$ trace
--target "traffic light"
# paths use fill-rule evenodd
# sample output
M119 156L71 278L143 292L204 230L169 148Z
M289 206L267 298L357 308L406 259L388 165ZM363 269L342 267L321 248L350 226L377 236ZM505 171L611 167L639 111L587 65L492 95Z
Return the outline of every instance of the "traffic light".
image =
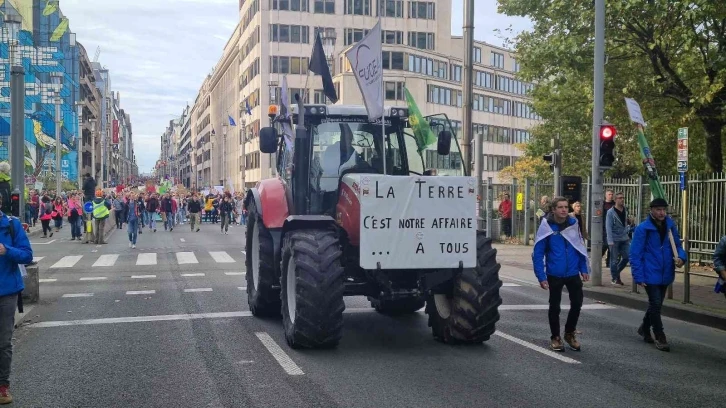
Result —
M10 211L12 215L16 217L20 217L20 194L18 190L15 190L11 193L10 198Z
M614 149L615 151L615 139L617 132L615 126L607 122L603 121L600 127L599 133L600 145L600 153L599 162L600 168L607 169L611 168L615 160Z
M554 170L555 164L555 155L554 153L550 153L543 156L543 160L546 162L548 162L551 169Z

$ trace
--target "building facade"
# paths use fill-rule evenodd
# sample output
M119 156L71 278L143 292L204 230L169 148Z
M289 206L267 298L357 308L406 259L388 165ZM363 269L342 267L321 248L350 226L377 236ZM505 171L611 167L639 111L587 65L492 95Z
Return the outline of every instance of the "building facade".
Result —
M240 20L212 74L205 80L192 110L197 123L193 130L197 175L200 186L211 186L229 175L232 179L225 182L236 189L254 186L258 181L275 175L273 157L259 152L259 129L269 124L268 107L280 103L280 86L283 77L287 77L290 98L297 93L305 96L305 103L331 103L324 95L320 77L308 74L309 60L316 37L320 32L339 99L338 104L363 105L362 97L344 51L362 39L381 17L385 97L387 105L406 106L403 88L409 89L424 115L446 114L454 126L460 143L481 137L483 141L483 178L492 177L495 184L499 183L498 172L523 154L515 145L529 141L529 129L541 119L530 109L527 93L533 85L515 79L518 66L515 56L508 50L479 41L474 42L473 111L473 135L463 135L461 130L464 44L463 38L451 35L451 0L420 1L398 0L239 0ZM433 154L426 162L433 167L442 168L456 167L462 157L455 155L443 158ZM227 144L220 130L228 116L232 116L237 126L226 128ZM237 91L237 100L226 92L235 86ZM228 78L235 76L238 84L230 84ZM209 123L199 121L208 114ZM231 143L233 132L237 143Z
M80 175L90 174L97 179L101 168L101 145L98 136L97 126L100 122L101 116L101 108L102 98L96 83L96 78L86 51L84 47L79 44L80 52L80 99L81 111L79 121L79 125L82 131L81 144Z

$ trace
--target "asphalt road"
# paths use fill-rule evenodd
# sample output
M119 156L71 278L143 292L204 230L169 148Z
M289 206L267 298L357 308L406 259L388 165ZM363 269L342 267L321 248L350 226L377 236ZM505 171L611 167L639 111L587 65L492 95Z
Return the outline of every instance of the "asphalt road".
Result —
M547 292L518 282L506 282L497 334L482 346L448 346L433 341L424 312L395 318L377 315L363 298L347 298L344 339L336 350L300 351L287 348L280 321L251 318L247 306L244 275L243 228L234 226L228 235L219 234L218 225L204 225L201 233L191 233L186 224L170 232L144 230L135 249L129 248L125 231L115 230L106 246L85 245L68 239L68 227L54 235L55 241L33 238L35 257L40 258L42 301L29 312L30 319L16 330L11 390L17 407L548 407L575 406L598 407L723 407L722 394L718 390L726 372L726 333L665 318L666 331L672 344L672 352L663 354L634 334L643 313L587 301L578 327L584 351L548 352Z

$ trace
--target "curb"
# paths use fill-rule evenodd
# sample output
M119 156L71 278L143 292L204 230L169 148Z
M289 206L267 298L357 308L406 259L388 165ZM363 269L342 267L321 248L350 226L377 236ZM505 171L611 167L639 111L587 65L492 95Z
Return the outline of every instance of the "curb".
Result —
M23 321L27 319L30 314L30 313L34 308L36 304L35 303L33 304L25 304L23 305L24 311L23 313L19 313L16 308L15 315L15 322L14 326L16 330L19 326L20 326Z
M672 300L667 300L663 303L661 314L667 317L726 331L726 316L700 309L694 306L683 305ZM641 295L629 294L618 294L596 288L588 287L583 287L584 296L588 298L632 309L640 310L644 312L648 306L647 298Z

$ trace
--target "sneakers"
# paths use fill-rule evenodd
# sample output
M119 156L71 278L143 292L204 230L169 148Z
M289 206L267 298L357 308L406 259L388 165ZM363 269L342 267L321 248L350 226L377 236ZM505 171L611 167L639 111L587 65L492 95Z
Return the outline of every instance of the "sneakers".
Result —
M136 248L136 245L132 245L131 248L134 249Z
M565 336L565 341L573 351L580 351L581 347L580 343L579 342L576 338L576 336L574 332L572 333L566 333Z
M664 333L660 333L655 335L655 345L657 349L663 351L668 352L670 351L670 347L667 341L666 337Z
M555 337L551 339L550 347L553 351L557 351L561 352L565 350L564 344L560 336Z
M13 402L13 398L9 391L9 386L7 385L4 385L0 386L0 405L2 405L9 404Z
M130 241L129 244L128 244L130 248L132 247L132 243Z
M646 343L654 343L654 340L651 334L650 328L647 328L647 333L643 324L641 324L637 331L638 335L642 337Z

